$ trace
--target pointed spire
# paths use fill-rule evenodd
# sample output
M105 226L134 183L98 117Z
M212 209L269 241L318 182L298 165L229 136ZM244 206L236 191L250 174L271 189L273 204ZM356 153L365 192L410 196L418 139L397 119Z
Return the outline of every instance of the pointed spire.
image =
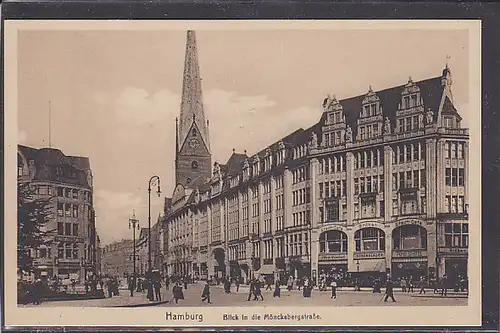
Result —
M176 147L176 154L179 150L179 136L178 138L179 132L178 119L176 116L175 121L175 131Z
M179 137L181 146L185 140L193 123L195 123L204 141L207 142L207 129L205 125L205 119L202 95L202 90L200 72L198 60L198 55L195 32L190 30L187 33L183 83L181 106L179 125Z

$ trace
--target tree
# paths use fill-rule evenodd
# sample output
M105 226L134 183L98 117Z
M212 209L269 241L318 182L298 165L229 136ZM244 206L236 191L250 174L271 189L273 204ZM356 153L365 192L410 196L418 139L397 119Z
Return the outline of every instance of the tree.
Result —
M47 197L41 198L37 197L34 188L28 183L24 183L18 182L18 244L17 248L18 260L18 273L24 272L28 273L33 272L33 259L30 254L30 250L37 250L40 246L50 244L52 241L49 236L53 234L54 230L44 230L51 213L50 210L52 207L51 201L52 197Z

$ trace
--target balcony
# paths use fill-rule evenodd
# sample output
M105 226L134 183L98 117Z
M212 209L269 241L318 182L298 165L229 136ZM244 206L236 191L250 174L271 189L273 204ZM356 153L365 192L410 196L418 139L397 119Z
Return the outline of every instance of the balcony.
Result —
M438 129L438 132L439 134L452 135L469 136L469 129L465 128L446 128L442 127Z
M392 253L392 257L395 258L426 258L427 256L427 251L425 250L393 250Z
M362 251L354 252L354 258L355 260L362 259L372 259L385 258L385 251L381 250L378 250L374 251Z

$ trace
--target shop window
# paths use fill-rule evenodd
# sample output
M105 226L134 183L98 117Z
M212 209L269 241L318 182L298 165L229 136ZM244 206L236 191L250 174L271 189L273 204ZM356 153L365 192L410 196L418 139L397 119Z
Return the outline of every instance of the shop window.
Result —
M347 253L348 244L347 235L340 231L333 230L333 231L324 232L320 236L320 252L325 253L335 253L342 252ZM306 241L307 243L307 238Z
M407 225L398 228L393 231L393 249L398 250L427 249L427 234L426 229L422 227L417 225Z
M359 230L355 233L355 237L356 251L366 251L385 250L385 234L382 230L375 228L366 228Z

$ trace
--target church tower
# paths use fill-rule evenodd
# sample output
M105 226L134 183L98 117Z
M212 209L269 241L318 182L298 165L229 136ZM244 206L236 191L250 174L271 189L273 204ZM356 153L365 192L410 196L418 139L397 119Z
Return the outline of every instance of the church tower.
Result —
M180 117L176 122L176 184L181 184L186 187L191 188L195 188L206 182L211 176L211 155L210 150L208 121L205 120L200 73L195 35L195 31L187 31L187 37L184 70L182 95Z

